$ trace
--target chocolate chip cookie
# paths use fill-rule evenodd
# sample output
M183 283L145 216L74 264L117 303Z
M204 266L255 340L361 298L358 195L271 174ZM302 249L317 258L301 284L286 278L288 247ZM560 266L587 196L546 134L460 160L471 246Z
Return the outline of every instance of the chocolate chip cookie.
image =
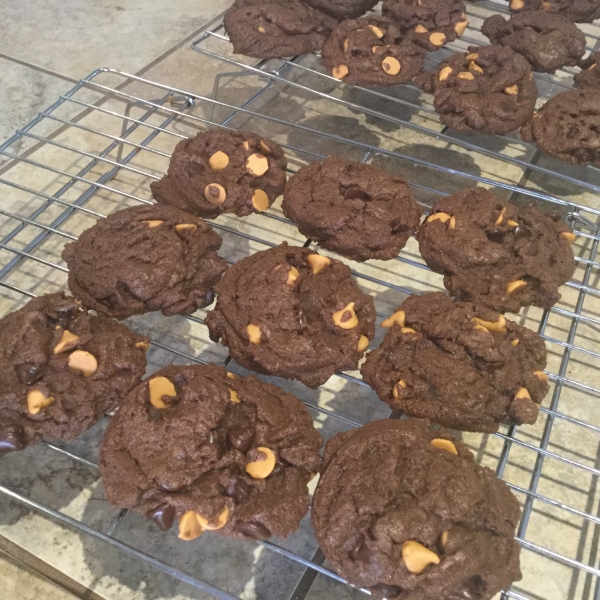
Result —
M108 426L100 451L100 468L108 500L117 508L126 508L144 515L163 530L169 530L177 517L180 538L187 541L197 538L205 531L215 530L224 535L245 539L265 539L273 535L285 537L295 531L309 507L308 482L318 471L322 436L313 428L312 418L301 401L275 386L261 382L253 377L237 377L214 364L187 366L170 366L155 373L131 392Z
M518 312L522 306L535 305L548 309L561 298L558 288L569 280L575 269L574 256L570 244L577 238L557 214L546 215L533 205L520 209L508 201L499 199L491 192L482 188L471 188L441 199L421 226L417 234L420 251L426 263L433 271L444 275L444 285L455 299L474 302L501 312Z
M250 132L213 129L178 143L172 155L167 174L160 180L149 185L154 197L158 203L170 205L202 218L212 219L223 213L232 213L238 216L246 216L252 213L265 211L283 191L285 185L287 161L282 149L273 141Z
M367 11L373 8L378 2L378 0L304 0L306 4L341 21L345 19L352 19L361 16Z
M572 164L600 166L600 152L598 131L600 130L600 97L595 89L589 89L569 91L558 94L546 102L530 121L521 130L521 137L526 141L535 143L539 149L556 158Z
M23 307L0 320L0 379L2 386L0 393L0 455L37 444L43 440L73 439L94 424L106 412L114 409L140 380L144 373L146 365L145 353L151 343L148 337L140 336L113 320L88 314L74 299L60 292L32 299Z
M212 303L214 286L227 267L227 262L216 253L223 241L206 222L173 207L160 205L147 205L124 209L98 221L95 225L81 234L78 240L65 246L62 256L69 268L69 287L74 296L99 314L122 319L132 315L161 310L164 315L189 314Z
M501 590L520 578L520 548L513 536L520 517L519 503L506 485L488 468L477 465L471 453L463 443L440 431L434 432L426 421L412 419L404 421L392 420L374 421L357 430L338 434L327 442L321 468L321 475L313 500L312 523L319 546L336 571L354 585L369 588L374 599L400 600L404 599L435 600L467 599L490 600Z
M225 29L233 45L235 53L258 58L276 58L291 57L319 50L327 37L336 25L337 20L299 0L236 0L224 15Z
M565 17L574 22L592 22L600 17L600 3L596 0L510 0L510 9L515 12L526 10L541 10L551 13L557 13Z
M228 347L231 355L240 365L258 372L298 380L313 389L326 382L330 376L345 369L355 369L374 334L375 311L372 297L361 292L352 278L350 268L339 261L322 256L306 248L292 247L285 244L247 257L232 266L216 288L218 297L215 309L208 314L205 323L209 329L211 339Z
M492 15L484 21L481 31L494 44L499 44L510 47L528 60L534 71L552 73L565 66L575 66L584 54L586 43L585 36L572 21L559 14L548 13L544 11L525 11L512 16L507 21L499 14Z
M501 45L479 47L471 46L467 52L455 54L441 63L433 73L424 73L417 78L417 84L426 91L434 94L434 107L440 115L443 123L460 131L477 131L491 135L508 133L517 129L527 122L533 116L537 95L537 87L529 64L526 59L509 48Z
M346 161L332 157L321 162L313 163L302 168L291 178L286 186L282 207L285 215L296 223L300 232L325 248L357 261L372 259L389 260L395 258L419 225L421 212L411 195L409 187L403 177L391 175L372 165Z
M600 70L598 66L600 63L600 53L594 53L585 59L581 60L578 65L582 70L574 75L574 83L575 87L583 89L588 88L600 88Z
M462 36L469 23L465 10L465 6L462 0L384 0L382 9L383 15L394 21L402 33L409 34L412 40L427 51L434 51Z
M354 85L395 85L412 79L423 69L424 51L409 39L392 20L376 16L370 16L359 19L344 21L335 29L323 46L321 53L322 64L337 78Z
M485 307L467 302L454 302L442 292L409 297L383 325L390 328L380 347L369 353L362 367L363 378L389 406L410 416L427 418L446 427L461 430L494 433L500 424L535 424L540 406L549 389L548 378L543 371L546 365L546 348L540 336Z

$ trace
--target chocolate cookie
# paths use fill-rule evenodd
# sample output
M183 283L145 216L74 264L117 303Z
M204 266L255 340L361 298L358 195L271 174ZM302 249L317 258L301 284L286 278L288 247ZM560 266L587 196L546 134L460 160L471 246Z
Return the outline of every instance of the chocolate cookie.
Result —
M415 417L427 418L446 427L465 431L496 432L500 424L535 424L542 400L549 390L548 377L542 372L546 365L546 350L543 340L535 333L482 306L466 302L454 302L442 292L409 297L383 325L391 328L380 347L369 353L361 371L364 379L391 408Z
M542 10L551 13L557 13L565 17L574 22L592 22L600 17L600 3L596 0L510 0L510 9L515 12L523 10Z
M233 45L235 53L258 58L274 58L291 57L319 50L325 40L337 24L337 20L311 7L299 0L236 0L224 15L225 29Z
M420 251L426 263L433 271L444 275L444 285L457 300L472 301L500 312L518 312L522 306L535 305L548 309L561 298L558 288L569 280L575 269L574 255L570 245L576 237L558 215L546 215L533 205L520 209L508 201L499 199L491 192L482 188L464 189L440 200L433 208L431 214L422 224L417 234Z
M318 242L321 246L353 260L362 261L369 259L389 260L395 258L419 225L421 211L411 196L409 187L403 177L391 175L372 165L346 161L332 157L321 162L313 163L302 168L291 178L286 186L282 207L285 215L296 223L300 232L307 237Z
M252 213L265 211L283 191L285 185L287 161L282 149L274 142L250 132L212 129L178 143L172 155L167 174L159 181L151 183L151 191L157 202L170 205L200 217L211 219L223 213L232 213L238 216L246 216Z
M539 149L554 157L572 164L593 165L600 168L600 149L599 144L600 118L600 97L595 89L586 89L563 92L548 100L526 125L521 130L521 137L526 141L535 143Z
M582 70L578 73L574 75L574 81L575 87L584 89L587 88L600 88L600 70L598 66L600 62L600 52L592 54L588 57L580 61L578 65Z
M388 19L376 16L370 16L359 19L344 21L335 30L323 46L321 53L321 60L325 67L332 72L333 76L348 83L359 85L395 85L412 79L423 69L424 51L401 32L399 27Z
M384 0L382 9L383 15L395 21L401 32L410 35L414 42L428 51L433 51L463 35L465 30L469 23L465 11L465 6L462 0Z
M559 14L548 13L544 11L527 11L511 16L507 21L500 14L495 14L489 17L484 21L481 31L494 44L499 44L510 47L528 60L534 71L552 73L565 66L575 66L584 54L586 45L585 35L567 18Z
M374 421L357 430L338 434L327 442L318 485L313 498L312 523L319 546L336 571L354 585L368 588L375 600L452 600L456 599L489 600L502 589L521 578L519 560L520 548L513 536L520 517L519 504L505 483L496 478L493 470L476 464L471 453L463 443L442 432L434 432L426 421L411 419Z
M146 365L145 353L150 343L149 338L136 334L114 320L90 315L72 298L59 292L32 299L21 309L0 319L0 379L2 386L0 393L0 455L37 444L43 440L73 439L94 424L106 412L114 409L140 380L144 373Z
M109 424L100 451L100 468L108 501L118 508L126 508L144 515L164 531L170 529L175 519L179 520L179 537L185 541L194 539L207 530L217 530L220 534L245 539L265 539L273 535L285 537L295 531L309 507L308 483L318 470L322 437L314 428L310 415L301 401L275 386L261 382L253 377L236 377L214 364L187 366L170 366L159 371L134 389Z
M499 45L479 47L471 46L467 52L452 55L448 60L441 62L433 73L424 73L417 78L417 84L426 91L434 94L434 107L440 115L443 123L460 131L468 131L473 130L492 135L509 133L525 124L533 116L537 95L537 87L529 64L526 59L509 48Z
M306 4L322 12L327 14L340 21L347 19L352 19L361 16L367 11L373 8L377 4L379 0L304 0Z
M95 225L81 234L78 240L65 246L62 256L69 268L69 288L75 297L100 314L121 319L132 315L161 310L164 315L189 314L212 303L213 299L213 287L227 267L227 262L216 253L223 241L206 222L171 206L147 205L124 209L98 221Z
M313 389L326 382L330 376L345 369L355 369L374 334L375 311L372 297L362 293L352 278L350 268L339 261L322 256L306 248L292 247L285 243L278 247L262 251L243 259L230 268L216 288L218 297L215 309L208 314L205 323L209 329L211 339L228 346L231 355L240 365L258 372L298 380Z

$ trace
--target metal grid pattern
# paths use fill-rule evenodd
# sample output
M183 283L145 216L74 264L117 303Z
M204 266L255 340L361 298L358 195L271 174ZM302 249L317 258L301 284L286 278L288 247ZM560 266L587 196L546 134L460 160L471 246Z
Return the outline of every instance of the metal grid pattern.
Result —
M0 212L0 293L4 313L21 305L29 297L64 287L66 269L60 259L61 246L107 213L137 203L151 203L148 183L161 177L176 141L211 126L256 130L282 144L290 161L290 175L301 165L333 153L405 172L419 203L426 209L440 195L479 183L518 203L530 200L561 210L580 236L575 248L579 270L565 289L563 301L547 312L524 310L522 321L545 337L552 359L547 372L555 388L544 404L534 435L526 428L504 428L494 436L466 436L478 459L495 466L498 476L505 479L524 505L517 537L525 554L569 577L568 594L516 586L503 595L521 600L568 598L600 599L600 572L597 553L600 528L597 481L600 463L595 457L600 421L594 405L600 397L594 375L600 354L595 343L600 322L597 251L600 240L600 205L589 201L600 189L600 179L595 169L569 168L539 155L532 147L508 135L499 148L481 136L460 136L441 127L427 101L410 86L386 92L359 89L348 99L346 87L319 71L314 55L287 61L263 61L249 65L232 56L221 24L207 31L192 46L201 54L234 67L234 72L218 76L212 97L176 89L109 69L96 70L0 147L0 158L8 161L0 171L0 185L4 199ZM127 513L121 511L103 531L23 493L0 484L0 494L143 561L154 568L218 598L237 598L208 579L186 571L117 536ZM359 285L375 296L379 321L389 315L405 294L441 288L441 278L430 273L410 243L395 261L376 266L351 264ZM309 245L282 215L277 204L267 212L244 220L221 216L213 224L225 240L224 255L230 263L258 249L273 246L288 238L291 243ZM319 576L343 585L344 580L326 567L322 554L316 548L308 556L276 541L262 542L263 547L306 571L287 598L311 598ZM359 426L371 418L387 415L372 394L367 401L378 408L374 411L326 405L315 395L302 396L318 421L331 424L330 432ZM152 335L151 369L174 361L206 363L205 353L181 348L159 328L142 321L132 323ZM556 521L580 521L578 550L569 552L537 535L537 516L545 510L554 512ZM573 502L544 485L549 465L556 465L564 481L586 480L585 503ZM334 376L333 389L353 389L358 397L371 393L355 372ZM94 470L95 463L67 445L44 444L44 452L59 453ZM567 87L563 75L540 77L542 94L550 95ZM393 132L394 142L411 141L398 149L373 141L371 130ZM564 428L593 447L564 448L563 438L554 439ZM411 153L415 140L443 148L433 156ZM290 106L290 97L302 98L303 115L297 118ZM516 463L526 471L522 481L509 474ZM456 44L476 42L476 28ZM197 326L202 324L202 314L181 319ZM448 153L458 159L459 168L440 159ZM223 353L222 364L234 370L237 366ZM358 134L349 125L365 117ZM313 111L320 113L321 120L303 117ZM565 185L571 191L568 199L560 197ZM339 111L344 111L344 126L339 128ZM582 361L590 368L573 372ZM488 10L485 2L470 8ZM487 161L482 168L476 168L479 159ZM330 130L323 123L329 118L333 124Z

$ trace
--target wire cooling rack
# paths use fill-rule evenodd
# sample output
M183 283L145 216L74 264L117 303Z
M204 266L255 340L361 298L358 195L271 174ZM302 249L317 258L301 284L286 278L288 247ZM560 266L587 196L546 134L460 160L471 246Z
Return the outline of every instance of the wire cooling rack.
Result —
M495 469L517 495L524 511L516 536L522 547L523 579L502 595L519 600L600 599L599 567L600 383L598 247L600 240L600 177L597 169L568 166L546 157L514 136L489 137L454 132L441 126L428 97L409 85L384 90L349 87L322 73L316 55L250 63L233 54L220 22L192 44L205 58L198 67L219 72L211 92L204 96L106 68L93 72L0 147L0 190L0 300L3 314L20 306L31 296L65 288L67 270L60 258L62 247L99 218L126 206L151 202L148 184L163 175L176 142L211 126L252 130L276 140L286 150L292 175L301 165L331 154L375 164L407 177L418 202L425 210L440 196L469 186L484 185L517 203L536 201L543 210L559 210L579 236L575 245L577 272L563 290L563 299L550 312L529 308L516 318L545 337L549 353L548 374L553 386L535 427L504 427L495 435L463 434L479 461ZM366 591L352 589L327 566L305 519L300 532L287 540L245 544L207 535L190 544L177 543L158 553L144 535L131 532L142 527L134 515L110 510L100 526L17 483L7 476L18 452L0 458L0 500L14 502L78 532L84 540L94 539L214 598L361 598ZM391 414L354 372L337 375L316 392L295 383L274 380L304 400L325 437ZM222 348L208 342L201 312L189 317L144 316L126 321L131 327L152 336L149 371L173 362L217 362L243 374ZM395 261L349 263L360 286L374 297L380 322L409 294L442 289L441 277L427 270L412 239ZM311 245L281 213L279 202L266 212L243 219L222 216L212 223L225 240L221 253L230 262L287 240L295 245ZM97 474L95 444L91 451L82 444L48 444L26 451L63 457ZM274 584L248 595L247 584L259 571L256 561L242 574L240 554L227 555L224 548L242 548L256 558L256 549L264 549L262 570L272 567ZM491 3L468 4L471 27L453 49L480 42L477 23L490 12ZM537 77L543 98L571 86L572 69ZM217 554L226 576L186 559L198 552L208 564ZM174 535L173 531L157 538L166 547ZM597 45L598 38L590 27L589 45ZM433 64L449 51L445 49L431 56Z

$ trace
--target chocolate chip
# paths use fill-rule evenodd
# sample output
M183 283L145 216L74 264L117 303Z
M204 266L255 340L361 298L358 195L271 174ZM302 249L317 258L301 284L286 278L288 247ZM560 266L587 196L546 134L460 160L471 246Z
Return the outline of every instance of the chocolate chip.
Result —
M252 539L261 540L267 539L271 536L271 532L263 524L255 522L248 522L240 521L236 524L235 528L237 531L252 538Z
M23 428L17 425L10 424L8 425L0 426L0 455L10 452L24 449L26 445L26 441Z
M172 506L167 504L163 504L145 514L147 518L152 521L163 531L167 531L172 527L175 516L175 508Z
M402 592L402 588L396 586L385 584L378 584L378 585L371 587L371 591L375 592L382 595L387 600L391 600L396 597Z
M361 534L354 548L350 554L353 559L362 562L366 563L370 562L371 557L371 553L368 548L365 542L365 537Z
M248 500L251 494L252 490L252 486L242 479L238 479L236 478L225 487L225 492L228 496L232 497L237 505L242 504Z
M228 432L228 438L231 445L236 449L244 453L246 453L252 446L255 435L255 430L249 423L241 422L233 425Z
M15 370L18 378L20 382L24 385L30 386L39 380L42 376L43 372L42 368L38 367L32 362L27 362L15 366Z

